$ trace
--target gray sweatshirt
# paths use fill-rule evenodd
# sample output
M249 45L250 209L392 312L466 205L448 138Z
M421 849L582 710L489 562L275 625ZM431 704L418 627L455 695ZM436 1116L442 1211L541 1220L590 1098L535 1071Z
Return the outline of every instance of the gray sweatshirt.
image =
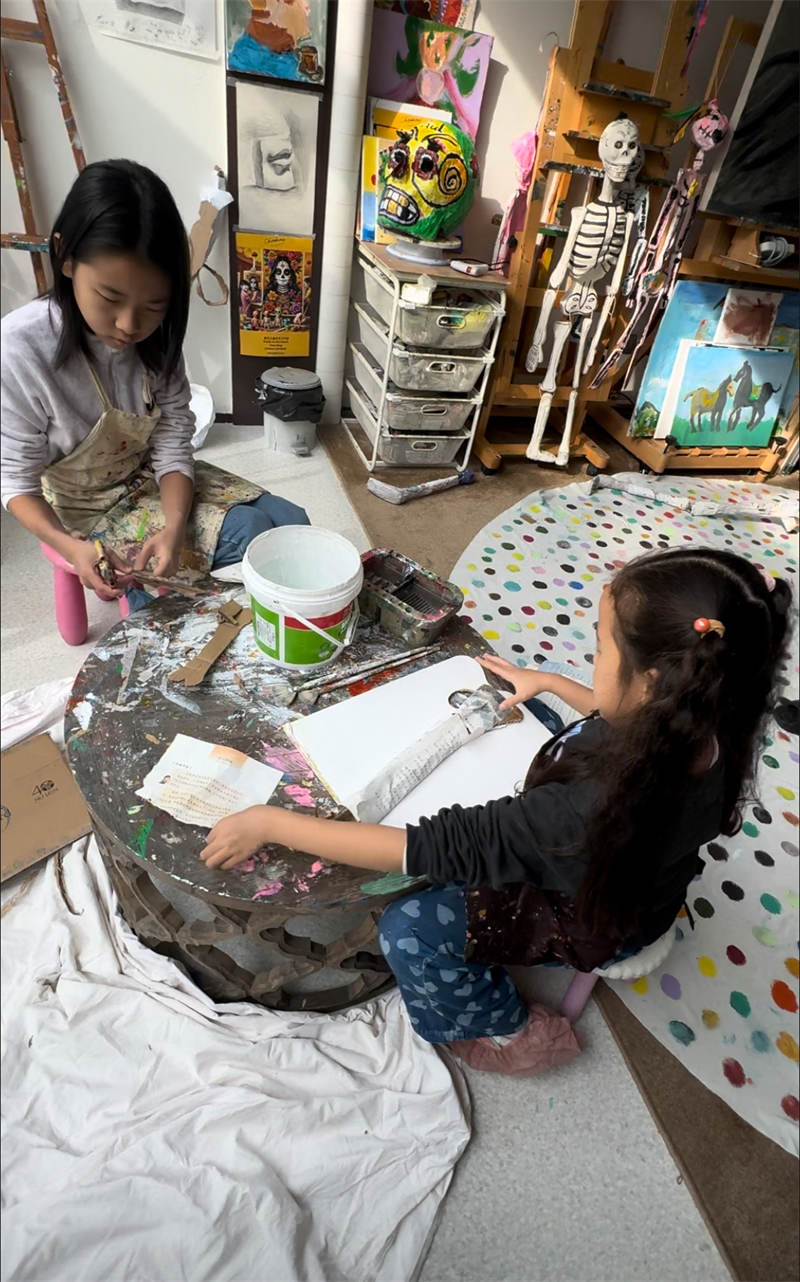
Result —
M1 469L1 494L3 507L17 494L41 495L41 476L49 464L70 454L87 436L104 410L82 354L76 352L56 371L54 362L60 327L59 306L38 298L7 315L0 326L0 367L2 390L0 432L2 446ZM150 440L150 459L157 481L168 472L179 471L193 479L193 457L191 443L194 427L188 379L182 362L170 380L158 379L150 387L162 416ZM87 338L93 366L112 406L128 412L145 414L142 391L143 365L135 347L116 352L91 335Z

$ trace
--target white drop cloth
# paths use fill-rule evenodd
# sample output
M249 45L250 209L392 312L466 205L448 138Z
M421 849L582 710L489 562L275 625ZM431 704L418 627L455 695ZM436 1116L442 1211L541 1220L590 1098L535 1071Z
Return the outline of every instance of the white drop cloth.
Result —
M173 963L144 947L123 921L93 838L70 846L63 858L63 880L72 913L59 889L52 857L3 919L3 1280L11 1282L290 1282L296 1279L398 1282L416 1276L455 1166L470 1137L465 1093L437 1053L413 1034L396 992L333 1016L271 1012L249 1003L215 1005ZM3 698L5 746L43 725L42 693ZM6 902L19 887L10 882Z

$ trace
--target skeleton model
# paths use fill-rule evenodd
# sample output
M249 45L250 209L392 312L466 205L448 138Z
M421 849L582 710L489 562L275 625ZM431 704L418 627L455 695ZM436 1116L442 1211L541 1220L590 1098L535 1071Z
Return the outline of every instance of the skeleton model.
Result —
M690 119L676 137L678 142L689 125L698 150L691 168L680 170L667 193L637 270L634 285L633 313L622 335L598 370L591 384L592 388L600 386L626 356L630 355L625 386L627 390L632 380L633 372L644 351L646 343L673 290L688 233L705 180L700 174L706 153L718 145L727 134L728 122L719 110L716 100L712 100Z
M571 433L581 374L590 366L620 287L635 214L626 212L624 186L629 190L632 181L644 160L635 123L624 116L607 125L600 136L598 152L605 173L599 199L572 211L569 232L561 258L551 274L532 343L526 358L526 369L532 374L542 363L548 323L558 290L566 279L568 285L560 306L564 318L555 325L549 362L541 386L541 395L532 437L525 454L529 459L552 461L552 454L541 449L541 442L550 411L565 347L575 324L577 328L578 346L563 435L555 460L560 467L568 462ZM605 278L610 278L605 290L605 301L590 342L590 334L598 304L597 286Z

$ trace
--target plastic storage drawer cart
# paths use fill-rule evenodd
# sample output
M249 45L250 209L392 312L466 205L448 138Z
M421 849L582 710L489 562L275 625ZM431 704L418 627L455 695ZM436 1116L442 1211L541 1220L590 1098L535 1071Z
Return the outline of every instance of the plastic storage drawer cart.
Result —
M468 461L505 311L504 280L495 276L476 278L475 282L448 268L433 267L434 286L428 302L420 303L403 296L403 285L416 283L426 269L391 256L386 246L361 245L358 264L365 301L352 303L352 321L359 340L349 345L353 375L346 384L352 416L343 420L354 446L369 472L380 466L450 466L462 471Z

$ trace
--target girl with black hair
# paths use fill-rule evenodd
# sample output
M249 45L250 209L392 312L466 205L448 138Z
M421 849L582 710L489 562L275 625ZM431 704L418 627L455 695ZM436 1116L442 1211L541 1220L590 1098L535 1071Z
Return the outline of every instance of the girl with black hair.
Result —
M188 316L190 275L187 234L168 188L154 172L129 160L111 160L88 165L77 178L56 220L49 245L54 284L48 294L12 312L2 323L2 503L23 525L75 567L83 583L108 599L125 593L132 609L151 599L133 584L136 573L150 566L157 576L191 578L239 560L249 540L274 525L308 523L304 510L230 473L192 460L194 422L182 351ZM100 576L94 539L100 539L120 576L112 589Z
M518 667L494 656L485 656L482 666L514 687L506 708L549 692L574 708L581 718L551 739L534 758L521 793L468 809L456 805L406 828L334 822L260 805L220 821L212 830L201 856L209 867L232 868L266 843L277 843L335 862L426 878L435 885L394 901L382 915L379 938L417 1033L427 1041L446 1044L473 1066L500 1072L526 1072L541 1062L536 1027L504 967L511 964L564 963L584 972L652 943L669 929L684 902L689 883L702 867L698 849L720 833L731 835L740 827L740 806L751 788L760 730L786 640L791 589L733 553L690 548L640 557L618 572L601 594L592 689L562 676Z

